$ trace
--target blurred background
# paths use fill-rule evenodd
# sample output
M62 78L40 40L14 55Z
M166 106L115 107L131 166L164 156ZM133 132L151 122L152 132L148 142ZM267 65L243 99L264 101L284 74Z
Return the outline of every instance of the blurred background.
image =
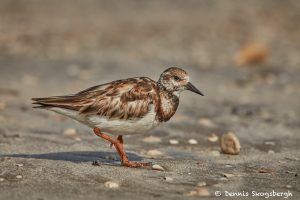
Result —
M226 1L222 2L211 0L197 1L193 0L181 1L104 1L95 1L91 0L83 1L39 1L31 0L27 1L1 0L0 21L1 80L2 86L10 80L9 87L19 91L23 94L30 92L25 90L26 85L32 89L45 89L45 85L51 85L54 91L46 91L41 95L70 90L78 90L95 83L100 83L117 78L145 75L157 79L162 70L170 66L181 66L191 73L194 79L199 80L200 88L208 94L208 98L216 99L216 95L226 98L227 90L234 90L243 86L242 92L250 87L260 85L254 90L267 90L271 87L277 87L281 94L278 98L288 95L289 83L296 80L300 62L299 54L300 38L299 14L300 6L298 1ZM219 82L232 81L232 89Z
M179 110L168 124L152 132L158 139L149 144L141 142L150 135L128 137L129 149L141 155L152 148L162 151L161 162L165 163L164 156L195 160L202 156L218 156L218 145L206 140L212 133L218 136L228 131L234 131L241 141L243 153L229 162L236 163L258 161L267 162L270 168L278 168L280 159L285 156L298 160L299 153L300 107L299 103L300 91L300 2L296 0L248 0L244 1L190 0L166 0L162 1L128 0L119 1L113 0L28 0L24 1L12 0L0 0L0 153L45 153L70 150L78 151L83 150L96 151L100 148L109 149L85 129L69 120L54 114L31 109L30 98L75 93L90 86L128 77L145 76L157 80L161 72L170 66L180 66L190 74L192 81L206 96L200 97L187 92L182 95ZM227 162L227 158L217 158L209 164L222 168L218 164ZM244 187L264 186L269 183L260 180ZM69 140L66 131L70 129L78 135ZM168 143L171 138L179 141L179 145L175 147ZM192 146L186 139L196 139L199 146ZM299 162L294 160L289 163L292 171ZM143 178L130 186L143 185ZM193 184L200 180L192 179L186 182ZM153 192L162 193L153 184ZM48 161L44 161L44 168L50 167ZM3 162L3 169L12 165ZM180 188L188 190L190 186L186 185ZM75 160L82 157L73 154ZM274 185L281 188L280 181ZM33 166L31 173L36 174ZM266 156L262 158L255 157L259 155ZM248 168L241 164L243 170ZM233 184L226 187L237 187ZM66 187L74 187L65 183ZM287 182L292 180L283 179Z

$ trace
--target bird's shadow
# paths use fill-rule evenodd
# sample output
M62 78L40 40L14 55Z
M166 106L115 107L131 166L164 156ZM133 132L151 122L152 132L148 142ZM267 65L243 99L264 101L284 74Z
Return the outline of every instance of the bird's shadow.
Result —
M56 160L67 161L71 162L78 163L92 162L97 161L97 163L109 165L118 165L120 164L120 160L118 158L117 154L113 152L93 151L72 151L70 152L54 152L50 153L34 154L0 154L0 157L7 157L26 158L43 159L52 160ZM143 158L133 153L127 153L129 160L136 161L141 161L142 159Z

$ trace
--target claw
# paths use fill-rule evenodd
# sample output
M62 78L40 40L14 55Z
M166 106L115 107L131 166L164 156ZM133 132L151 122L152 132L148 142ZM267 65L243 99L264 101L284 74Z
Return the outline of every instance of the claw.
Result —
M136 162L131 162L127 161L127 162L122 163L123 166L133 168L137 168L149 166L151 163Z

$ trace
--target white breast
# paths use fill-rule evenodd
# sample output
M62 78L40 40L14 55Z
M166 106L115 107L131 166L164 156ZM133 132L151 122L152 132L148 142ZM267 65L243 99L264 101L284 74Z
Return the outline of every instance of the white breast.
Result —
M77 111L73 111L65 109L59 108L51 108L50 110L54 111L61 114L65 115L78 121L92 128L96 127L100 128L103 132L106 132L115 135L122 135L141 134L146 132L152 129L158 125L159 125L158 119L157 121L156 119L156 115L153 104L152 106L151 104L150 111L142 118L128 120L124 120L113 118L114 119L109 119L105 117L97 115L89 115L91 116L80 115Z

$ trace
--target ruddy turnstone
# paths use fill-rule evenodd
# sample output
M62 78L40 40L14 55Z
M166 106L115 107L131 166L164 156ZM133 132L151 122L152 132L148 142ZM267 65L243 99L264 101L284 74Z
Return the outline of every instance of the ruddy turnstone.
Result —
M188 74L182 69L176 67L172 67L165 70L160 76L158 82L146 77L142 77L130 78L116 81L91 87L87 89L71 95L40 98L32 98L34 106L34 108L40 108L50 110L69 117L92 128L96 135L110 142L116 149L120 157L122 165L128 167L139 167L147 165L147 163L130 162L123 148L123 135L139 134L150 130L162 123L168 121L175 113L177 109L181 92L185 90L189 90L203 96L203 95L189 80ZM115 139L106 133L118 136Z

